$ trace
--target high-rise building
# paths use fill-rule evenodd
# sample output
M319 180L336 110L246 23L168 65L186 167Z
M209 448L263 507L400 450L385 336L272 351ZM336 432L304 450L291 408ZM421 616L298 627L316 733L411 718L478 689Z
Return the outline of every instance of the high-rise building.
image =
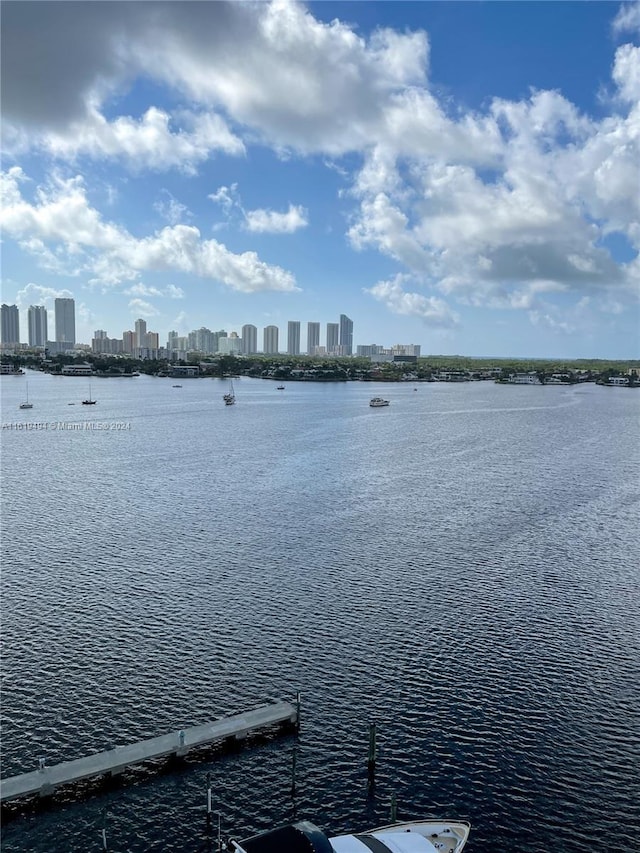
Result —
M242 327L241 333L242 339L242 353L248 355L256 353L258 349L257 346L257 328L253 325L247 324Z
M133 354L136 346L136 337L135 332L131 331L123 331L123 352L127 354Z
M340 355L352 355L353 347L353 321L345 315L341 313L340 317L339 328L339 339Z
M289 321L288 324L287 349L287 353L291 355L300 355L300 321Z
M242 341L236 332L232 332L228 335L220 336L218 340L218 351L223 354L240 354L242 350Z
M312 356L316 351L320 344L320 322L308 322L307 327L307 353Z
M279 350L279 344L278 340L279 334L278 326L270 325L263 328L263 352L266 354L277 354Z
M48 330L47 311L44 306L35 306L31 305L28 310L28 332L29 346L34 347L45 347L48 336Z
M75 325L75 300L72 298L56 298L54 303L55 313L55 330L56 342L69 344L72 349L75 345L76 340Z
M214 352L221 352L221 340L228 337L228 334L226 330L220 330L213 333L214 337Z
M217 340L211 330L205 327L201 327L201 328L189 334L189 339L192 344L191 348L198 352L208 354L212 354L216 351L217 345Z
M146 332L146 345L147 349L157 351L159 348L159 333L155 332Z
M146 347L147 345L146 341L147 329L147 325L145 319L139 319L135 321L135 347L138 348Z
M2 304L1 309L1 343L6 344L16 344L20 343L19 323L19 311L17 305L12 305Z
M339 343L339 323L327 323L326 332L326 344L327 354L334 354L337 352Z

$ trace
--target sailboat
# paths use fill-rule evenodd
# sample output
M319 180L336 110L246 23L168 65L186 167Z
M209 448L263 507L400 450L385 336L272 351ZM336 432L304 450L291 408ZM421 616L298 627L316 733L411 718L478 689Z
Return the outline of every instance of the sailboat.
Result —
M33 408L33 403L29 402L28 389L28 383L26 383L26 401L20 403L19 408L22 409L29 409Z
M92 405L96 404L96 400L92 399L91 392L91 385L89 382L89 395L88 399L83 400L82 403L84 405Z
M225 405L229 406L234 405L235 401L235 394L232 380L230 383L230 391L223 395L223 399L225 403Z

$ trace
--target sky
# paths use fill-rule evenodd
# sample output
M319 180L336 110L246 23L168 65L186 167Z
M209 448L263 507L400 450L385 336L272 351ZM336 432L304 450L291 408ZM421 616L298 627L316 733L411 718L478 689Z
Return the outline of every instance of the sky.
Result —
M56 295L75 298L77 340L89 344L95 329L118 338L141 317L164 343L170 329L183 334L201 327L240 333L243 324L263 326L279 325L282 350L289 319L301 321L303 349L309 320L324 325L346 314L353 320L355 344L420 344L424 355L632 359L640 357L640 3L586 2L241 2L75 2L2 0L2 22L2 301L20 306L23 341L29 304L52 306Z

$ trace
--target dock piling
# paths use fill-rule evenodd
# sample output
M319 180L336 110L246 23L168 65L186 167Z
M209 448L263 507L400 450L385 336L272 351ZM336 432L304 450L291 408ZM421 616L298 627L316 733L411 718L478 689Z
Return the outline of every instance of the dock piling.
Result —
M368 763L368 770L370 778L374 776L376 767L376 754L377 750L376 743L376 722L371 722L369 729L369 740Z
M103 809L103 827L101 832L102 840L102 850L107 853L108 849L108 845L106 831L106 809Z
M212 796L211 781L211 776L210 771L207 775L207 808L206 815L207 831L210 832L211 830Z
M298 748L294 745L292 753L292 777L291 794L293 798L296 794L296 780L297 758Z
M397 803L395 793L392 793L391 797L390 806L390 819L391 823L395 823L397 820Z

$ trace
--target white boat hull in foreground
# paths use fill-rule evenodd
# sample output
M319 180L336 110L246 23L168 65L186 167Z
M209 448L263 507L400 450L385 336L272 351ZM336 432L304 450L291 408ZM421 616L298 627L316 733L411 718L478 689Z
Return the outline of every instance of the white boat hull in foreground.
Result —
M398 823L362 833L358 833L330 838L330 843L335 853L385 853L385 849L391 853L460 853L465 845L469 834L470 824L463 822L431 821L432 820Z
M394 824L359 833L328 837L312 823L305 821L261 833L240 842L230 841L229 848L235 853L461 853L469 836L470 826L467 822L426 820Z

